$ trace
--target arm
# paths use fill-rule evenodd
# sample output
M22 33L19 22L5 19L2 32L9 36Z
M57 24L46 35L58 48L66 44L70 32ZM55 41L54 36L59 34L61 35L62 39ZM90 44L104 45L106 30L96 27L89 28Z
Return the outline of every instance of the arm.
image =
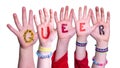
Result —
M16 35L20 44L19 57L18 68L34 68L35 66L34 67L33 52L33 45L37 40L37 35L34 30L33 23L33 12L31 9L29 12L29 19L27 23L26 13L26 9L24 6L22 9L22 21L23 25L22 27L19 21L16 13L13 14L13 17L16 25L18 29L18 31L15 29L9 24L7 25L10 30Z
M99 9L100 8L96 7L96 21L93 13L92 11L92 18L91 16L93 25L97 23L101 24L99 26L99 27L94 30L91 34L91 35L96 41L96 48L101 49L106 49L108 47L108 43L110 34L110 14L111 13L107 12L107 17L105 22L105 19L104 10L105 9L101 8L99 13ZM104 52L102 52L98 50L97 49L95 55L94 60L96 60L92 62L97 62L98 63L103 65L97 65L94 63L93 63L92 68L105 68L105 65L107 61L106 58L106 53L104 53L108 51L107 50Z
M72 9L69 16L68 13L69 8L67 5L64 12L64 8L61 8L60 15L60 20L58 20L57 16L57 12L55 12L54 16L55 14L55 19L57 28L58 38L56 50L55 57L55 61L52 61L57 63L58 62L63 58L65 58L62 56L65 56L66 60L61 62L62 63L58 64L58 67L57 66L56 67L58 68L59 67L65 68L69 67L68 66L67 59L67 54L66 56L68 49L68 45L70 40L73 36L75 34L75 30L72 26L72 15L73 11ZM54 62L52 65L54 66ZM65 66L67 67L64 67Z
M47 11L44 7L43 11L43 13L41 9L39 12L41 24L40 25L36 18L36 16L34 16L35 21L36 25L39 38L40 45L39 46L39 51L38 49L39 52L38 53L42 55L43 57L44 55L43 59L42 57L38 55L38 63L37 68L51 68L50 62L51 52L51 46L54 39L55 39L56 31L54 28L54 14L52 10L48 11L50 12L50 16L49 16ZM45 58L45 55L49 55L50 57Z
M75 13L74 16L75 24L77 36L76 42L76 46L75 59L76 59L75 62L75 68L89 68L88 64L88 60L84 61L86 58L87 56L86 52L87 38L94 29L95 31L95 29L97 26L98 25L90 26L90 18L91 14L91 10L90 8L88 14L87 11L87 5L86 7L85 5L84 10L82 15L82 8L80 7L78 11L78 21L76 18ZM83 61L86 63L82 63ZM83 46L81 46L82 43Z

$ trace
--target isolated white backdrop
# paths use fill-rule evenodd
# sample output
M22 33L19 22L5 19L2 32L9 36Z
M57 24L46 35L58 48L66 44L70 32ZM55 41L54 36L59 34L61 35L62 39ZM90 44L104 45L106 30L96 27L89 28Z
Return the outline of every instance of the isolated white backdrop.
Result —
M13 13L17 13L20 21L21 21L21 10L22 6L25 6L27 9L27 14L29 9L32 9L37 16L38 16L38 10L44 8L50 9L50 8L59 13L61 7L65 7L67 5L71 7L69 8L74 8L76 13L76 15L79 7L79 6L84 7L85 4L86 6L87 4L88 8L92 8L94 11L95 6L104 7L105 11L110 11L111 13L111 31L109 45L109 51L107 57L108 61L108 65L107 63L106 68L120 68L119 61L120 61L119 56L120 58L119 51L120 51L119 47L120 30L119 32L120 26L120 7L119 9L120 4L119 0L0 0L0 68L17 68L19 51L19 44L17 39L15 35L11 32L10 32L6 26L7 23L9 23L16 28L12 15ZM74 36L71 40L69 44L69 68L74 68L74 62L73 64L74 59L73 57L75 46L75 41L76 37ZM94 55L94 48L95 40L89 36L88 41L88 45L87 47L89 60L89 64L91 67L92 62L92 58ZM38 40L37 42L34 46L34 55L35 65L37 62L37 58L36 54L37 48L39 44ZM53 50L54 50L56 45L56 41L54 41L53 46Z

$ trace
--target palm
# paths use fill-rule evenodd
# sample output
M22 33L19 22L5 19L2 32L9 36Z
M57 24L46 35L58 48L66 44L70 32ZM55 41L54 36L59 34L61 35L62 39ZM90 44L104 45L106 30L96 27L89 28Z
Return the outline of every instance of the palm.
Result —
M37 35L34 30L29 24L28 26L24 27L23 28L21 32L20 30L18 37L19 41L23 47L26 47L34 44L37 38ZM33 32L28 32L31 31ZM26 31L26 35L25 33ZM27 32L27 30L28 30L28 31ZM33 34L33 35L32 36L32 34ZM25 35L27 36L24 36ZM25 38L26 38L26 39L25 40Z
M54 29L51 27L54 27L50 24L45 24L47 25L43 24L41 25L39 25L38 28L38 32L40 41L42 44L47 42L51 42L55 39L55 35L56 33ZM50 29L50 34L48 38L46 39L43 38L41 32L41 28L43 27L47 29L48 26Z
M21 47L26 48L34 44L37 40L37 35L34 30L33 23L33 14L32 10L30 10L29 15L29 20L27 23L26 14L26 9L24 6L22 9L22 16L23 26L21 26L21 24L19 22L16 14L13 14L14 20L17 27L19 31L18 31L15 29L9 24L7 25L10 30L18 37L19 42L21 46Z
M104 30L105 34L104 35L100 35L99 31L99 27L96 28L91 34L91 36L95 38L96 40L101 41L101 40L104 41L108 41L110 33L109 26L109 24L104 22L101 22L101 24L99 24L104 26Z
M88 36L91 32L92 30L88 20L80 20L75 23L77 23L76 26L77 36ZM84 31L80 31L80 23L85 23L84 27L83 25L84 28L82 28L86 30Z
M58 25L57 28L58 32L58 36L60 39L67 38L65 39L71 38L74 34L74 29L70 23L69 25L70 21L62 21L57 24ZM68 32L67 33L63 33L61 29L62 25L63 24L67 24L66 30L68 30Z

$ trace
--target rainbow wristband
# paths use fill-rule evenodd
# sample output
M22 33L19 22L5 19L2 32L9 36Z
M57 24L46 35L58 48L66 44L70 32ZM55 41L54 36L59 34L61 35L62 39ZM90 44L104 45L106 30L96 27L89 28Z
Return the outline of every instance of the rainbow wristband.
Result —
M44 55L38 50L36 54L38 55L38 57L42 59L49 58L52 56L52 52L48 53L50 54Z
M97 65L98 66L104 66L108 63L107 59L105 63L100 63L95 60L95 58L91 59L93 60L93 64Z
M51 48L47 48L43 47L40 46L39 51L42 52L50 52L51 50Z

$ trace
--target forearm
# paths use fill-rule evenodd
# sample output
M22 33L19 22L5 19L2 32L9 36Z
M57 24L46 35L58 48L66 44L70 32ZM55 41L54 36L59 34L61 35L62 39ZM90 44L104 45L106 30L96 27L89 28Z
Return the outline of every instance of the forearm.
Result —
M33 53L33 46L31 46L25 49L20 47L19 56L18 68L35 68L34 64Z
M94 57L96 62L100 63L105 64L107 60L106 59L106 55L108 54L104 53L101 53L96 51L95 56L96 57ZM108 43L106 42L98 42L96 47L99 48L104 49L108 47ZM105 65L100 66L98 65L93 64L92 67L93 68L105 68Z
M85 47L81 47L76 45L76 59L81 60L85 58L86 54L86 45ZM87 42L87 38L85 36L84 38L82 37L79 38L78 37L76 41L78 42L85 43Z
M38 65L37 68L51 68L51 65L50 64L51 64L51 61L50 61L51 60L51 56L53 55L51 54L51 43L48 43L48 42L43 44L40 44L40 46L39 46L39 50L38 50L39 52L38 52L41 56L39 56L38 54L37 55L38 55L38 64L37 65ZM45 57L45 56L48 56L49 55L50 57ZM48 51L45 51L47 49ZM43 55L44 57L42 58ZM40 49L43 48L43 49ZM44 49L45 49L45 50ZM50 49L50 50L49 49Z
M65 39L58 39L57 43L56 52L55 57L56 55L55 60L55 61L59 60L63 55L64 57L64 53L65 55L68 49L69 40Z

